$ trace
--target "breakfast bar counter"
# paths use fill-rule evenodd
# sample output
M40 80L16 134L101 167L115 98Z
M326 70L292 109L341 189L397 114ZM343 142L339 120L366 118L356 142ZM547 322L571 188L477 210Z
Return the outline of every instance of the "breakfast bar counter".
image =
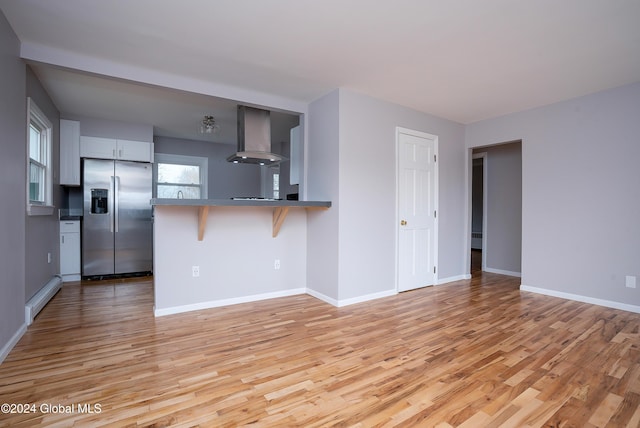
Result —
M269 207L273 209L272 232L272 237L277 237L280 229L288 213L290 208L321 209L327 209L331 206L331 202L327 201L296 201L271 199L253 198L219 199L169 199L155 198L151 200L151 205L156 207L163 206L197 207L198 211L198 240L203 241L207 220L209 216L210 207Z

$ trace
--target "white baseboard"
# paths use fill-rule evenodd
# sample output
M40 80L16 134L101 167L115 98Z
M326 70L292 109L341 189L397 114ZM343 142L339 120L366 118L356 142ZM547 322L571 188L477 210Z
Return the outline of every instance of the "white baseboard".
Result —
M307 288L306 290L306 294L310 294L309 295L318 299L324 301L324 302L336 307L339 307L339 301L314 290Z
M198 303L178 306L160 309L154 308L154 315L156 317L186 312L238 304L251 302L281 297L285 297L294 295L305 294L306 290L302 287L297 289L293 289L280 291L247 296Z
M640 306L611 301L579 295L552 290L529 286L522 284L520 286L520 290L555 297L597 305L636 313L640 313Z
M397 294L397 291L394 289L390 290L387 290L380 292L364 295L338 301L338 307L341 307L373 300L381 298L386 297L392 296Z
M335 307L342 307L358 303L360 303L380 298L392 296L397 294L397 291L394 289L365 295L347 299L339 300L332 298L314 290L306 288L306 293L313 297L317 298Z
M435 285L441 285L447 283L463 280L466 280L471 279L471 274L461 274L463 275L459 275L450 277L441 278L436 281Z
M27 330L27 324L23 323L20 327L7 343L0 349L0 365L8 355L13 348L19 341Z
M491 273L493 273L511 276L516 277L520 277L522 276L521 272L510 271L499 269L497 269L486 267L482 270Z

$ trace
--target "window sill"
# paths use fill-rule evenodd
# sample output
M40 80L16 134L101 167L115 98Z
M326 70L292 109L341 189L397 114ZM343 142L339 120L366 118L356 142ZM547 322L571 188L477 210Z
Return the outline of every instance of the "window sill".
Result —
M54 212L55 208L54 206L46 205L35 205L29 204L27 207L27 215L32 216L39 216L52 215Z

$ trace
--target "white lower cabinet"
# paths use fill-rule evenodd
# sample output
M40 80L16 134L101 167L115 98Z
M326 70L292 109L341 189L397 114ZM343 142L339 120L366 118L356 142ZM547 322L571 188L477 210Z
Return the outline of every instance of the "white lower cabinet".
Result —
M80 221L75 220L71 221L60 221L60 272L64 281L79 281L81 278L81 250L80 227Z

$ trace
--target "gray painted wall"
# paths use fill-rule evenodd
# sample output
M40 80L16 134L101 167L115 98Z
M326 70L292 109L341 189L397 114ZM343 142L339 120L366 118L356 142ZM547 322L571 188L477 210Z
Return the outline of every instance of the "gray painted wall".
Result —
M28 265L26 270L25 295L24 303L40 290L55 274L59 273L59 226L57 209L53 215L43 216L26 216L26 258ZM27 66L26 95L32 98L53 125L52 138L53 198L52 204L57 208L61 206L62 193L59 184L59 112L31 69ZM48 263L48 253L52 254L51 263Z
M397 208L396 203L396 127L399 126L437 135L439 139L439 217L438 278L461 277L465 271L463 259L465 236L461 226L464 222L464 127L460 124L431 116L400 106L349 91L340 89L310 105L309 174L308 180L310 199L329 199L333 204L328 218L309 218L309 262L308 287L318 291L315 284L337 277L337 299L341 301L395 290L395 245Z
M469 148L522 139L522 285L608 301L636 305L640 305L640 289L625 288L625 275L640 276L640 247L637 242L640 232L640 199L637 194L640 187L640 146L638 138L640 130L640 82L563 102L472 124L467 126L466 144Z
M305 148L308 154L306 200L332 201L332 207L326 211L307 211L307 289L335 300L339 299L339 283L338 279L339 267L339 216L340 210L339 187L339 91L334 91L310 104L308 117L309 121L308 142Z
M62 114L61 117L65 119L80 121L80 134L84 136L89 136L116 139L153 142L153 125L135 124L126 122L106 120L98 118Z
M25 278L26 196L25 184L26 174L26 120L25 116L26 106L26 66L19 57L20 43L3 14L0 13L0 115L0 142L2 153L0 157L0 198L3 202L0 206L0 308L0 361L17 335L24 326Z

